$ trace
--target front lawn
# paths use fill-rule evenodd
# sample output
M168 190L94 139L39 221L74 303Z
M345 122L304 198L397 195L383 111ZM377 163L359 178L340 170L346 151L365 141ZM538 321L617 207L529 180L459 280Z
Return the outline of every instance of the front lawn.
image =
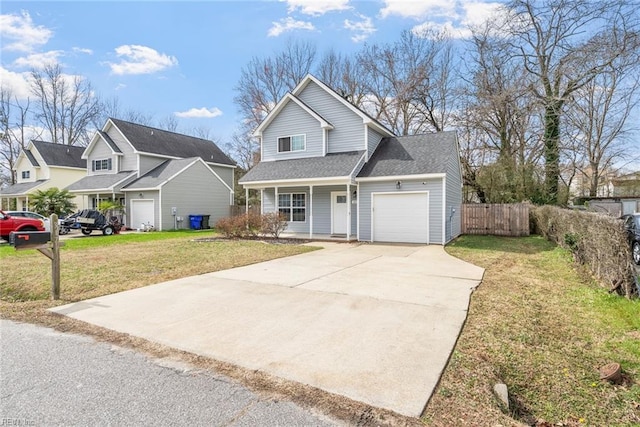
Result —
M35 250L18 251L7 245L0 246L0 261L2 268L0 279L0 309L2 317L30 322L44 322L49 315L46 309L58 305L113 293L183 277L216 271L310 251L315 249L307 246L284 244L272 244L256 241L200 241L196 239L214 237L213 231L182 231L174 232L130 233L111 236L94 235L65 240L65 245L61 251L61 298L58 302L50 301L51 261Z
M440 384L426 410L424 420L430 425L442 426L459 425L508 425L518 421L530 425L598 426L637 425L640 421L640 302L613 295L576 273L570 253L539 237L513 238L482 236L464 236L446 248L449 253L486 269L483 282L472 295L468 318L454 352ZM624 374L624 384L614 385L600 380L598 369L609 362L621 363ZM492 392L494 384L499 382L508 385L512 405L508 417L501 412Z

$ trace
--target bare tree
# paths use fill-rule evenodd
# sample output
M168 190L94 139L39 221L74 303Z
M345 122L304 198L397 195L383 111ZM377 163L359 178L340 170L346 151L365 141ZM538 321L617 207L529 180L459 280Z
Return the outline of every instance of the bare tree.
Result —
M243 121L247 123L249 127L255 129L283 96L294 88L311 69L316 57L316 50L313 44L302 42L294 42L290 41L284 50L271 57L260 58L255 56L241 71L241 77L235 88L237 94L234 100L237 105Z
M567 114L568 124L572 131L572 138L578 158L576 165L579 173L589 180L589 196L597 196L599 187L603 184L603 179L607 172L612 172L615 162L632 156L629 137L638 130L631 127L629 118L639 102L640 77L637 70L638 58L634 58L625 64L620 61L605 70L575 92L575 100Z
M486 200L493 202L510 202L526 200L537 200L540 187L536 174L541 150L538 123L538 112L529 89L530 79L520 62L514 60L510 52L510 46L499 37L495 37L490 28L476 29L470 42L471 48L466 57L470 79L462 93L467 100L466 104L457 118L458 124L467 128L464 134L471 134L484 144L476 144L475 149L484 151L482 158L486 163L480 166L469 178L473 180L476 191L481 186Z
M592 1L588 0L513 0L509 5L514 13L509 20L513 46L517 48L524 67L536 81L531 87L544 109L544 129L545 189L549 202L557 203L560 171L561 125L566 105L575 93L590 82L625 52L638 49L639 39L637 35L637 5L625 0Z
M159 120L158 123L157 127L171 132L177 132L177 130L179 126L179 121L174 115L170 114Z
M148 114L134 109L123 109L118 98L113 97L108 99L102 99L100 107L100 113L95 119L93 124L96 129L100 129L106 122L108 118L114 118L123 120L143 125L152 126L154 121L154 118L152 114Z
M0 90L0 166L1 174L5 180L12 184L16 184L16 178L14 169L16 160L21 150L27 147L29 137L39 137L33 133L33 129L28 123L30 103L28 98L23 105L15 96L12 100L12 94L11 90L3 86Z
M452 106L446 104L452 102L452 69L451 52L447 35L433 33L417 35L410 31L404 31L397 42L384 45L366 45L358 57L360 73L365 76L369 101L374 105L367 109L376 111L375 117L397 134L403 135L442 130L448 125Z
M51 135L52 142L61 144L76 145L86 144L90 137L91 126L100 112L100 101L94 94L91 84L84 78L80 76L71 76L63 74L60 64L49 64L40 69L31 71L31 91L35 98L36 109L35 117Z
M337 92L344 98L353 104L361 108L365 108L366 94L367 96L366 84L364 75L358 67L357 63L347 57L330 50L321 58L316 72L319 79Z

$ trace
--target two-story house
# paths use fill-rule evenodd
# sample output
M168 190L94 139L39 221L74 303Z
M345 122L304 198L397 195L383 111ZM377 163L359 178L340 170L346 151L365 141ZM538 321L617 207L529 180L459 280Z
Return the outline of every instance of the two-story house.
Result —
M102 201L113 201L125 207L124 224L131 228L139 228L143 224L149 224L160 230L189 228L188 215L206 215L212 224L218 219L229 215L233 199L234 175L235 163L212 141L167 131L112 118L109 118L103 128L96 133L82 154L87 163L84 178L67 187L70 192L81 196L82 202L78 208L97 208Z
M292 92L285 95L257 128L254 136L261 140L261 160L240 181L248 195L249 189L261 191L262 213L279 212L289 221L287 231L315 237L337 237L348 240L444 244L460 234L461 227L462 177L456 132L447 132L399 137L316 78L308 74Z
M16 160L14 168L17 176L16 183L7 187L0 189L1 205L8 209L13 207L11 201L15 201L15 210L29 210L29 196L39 190L43 191L53 187L61 189L84 177L86 173L86 160L82 159L83 147L72 146L41 141L33 140L28 143L26 148L21 151Z

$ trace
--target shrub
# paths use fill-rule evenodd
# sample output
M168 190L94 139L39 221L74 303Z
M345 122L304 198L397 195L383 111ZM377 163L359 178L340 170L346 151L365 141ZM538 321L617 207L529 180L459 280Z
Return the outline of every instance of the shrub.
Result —
M273 213L269 213L262 215L262 229L261 231L263 235L270 235L278 239L281 233L281 232L285 230L288 224L283 214L276 212Z
M569 210L551 206L540 206L531 211L533 222L537 233L561 246L570 250L578 263L587 266L596 277L602 281L609 284L610 290L614 290L629 297L636 291L635 287L636 275L626 234L622 221L610 216L590 212Z
M251 212L250 213L237 215L235 216L222 218L217 221L215 225L216 230L228 238L235 238L256 237L260 235L267 235L279 238L280 233L286 228L287 224L285 217L278 213L271 213L262 215Z

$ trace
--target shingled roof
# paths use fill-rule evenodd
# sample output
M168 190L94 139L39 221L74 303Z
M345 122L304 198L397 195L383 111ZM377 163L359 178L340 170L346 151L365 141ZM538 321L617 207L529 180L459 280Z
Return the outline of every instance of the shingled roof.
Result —
M197 156L192 158L167 160L131 183L123 189L128 190L154 188L158 187L166 182L171 178L184 169L198 160ZM209 167L203 164L202 165L207 168Z
M458 151L455 131L447 131L435 133L391 138L384 138L380 143L371 159L367 162L358 175L359 178L410 175L419 175L437 173L446 173L449 162L457 162Z
M47 182L49 180L38 180L34 182L30 182L18 183L10 185L4 188L0 188L0 194L5 197L10 196L20 196L28 193L32 191L41 185Z
M82 159L82 155L84 151L85 147L74 146L34 140L32 143L47 165L52 166L69 167L86 169L86 160ZM30 153L25 152L28 158Z
M235 162L228 157L215 143L207 140L154 128L117 119L111 118L111 122L116 126L133 146L138 152L157 154L166 156L179 158L200 157L206 162L235 166Z
M352 151L354 152L336 153L331 153L321 157L314 157L261 162L256 165L244 176L239 181L240 185L255 182L320 178L327 178L334 177L338 178L350 176L354 169L358 164L365 151Z
M138 174L134 171L124 171L114 174L88 175L66 187L70 192L109 191L116 191L133 180Z

